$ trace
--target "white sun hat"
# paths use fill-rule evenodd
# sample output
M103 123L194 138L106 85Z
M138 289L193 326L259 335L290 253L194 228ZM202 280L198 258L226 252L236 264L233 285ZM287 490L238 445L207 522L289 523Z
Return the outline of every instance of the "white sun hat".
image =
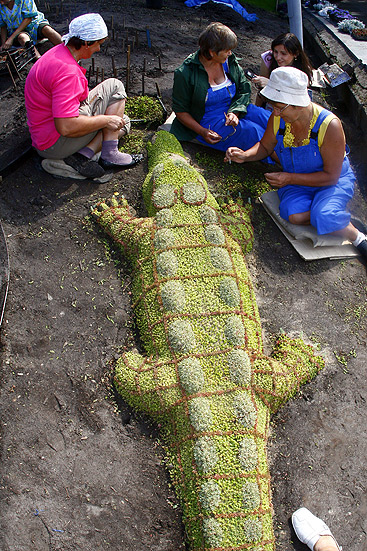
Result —
M108 36L108 29L101 15L96 13L89 13L77 17L72 20L69 25L69 32L61 37L65 45L66 45L73 36L85 41L93 41L100 40Z
M309 105L310 99L307 89L308 85L308 76L303 72L293 67L280 67L275 69L271 72L269 80L267 84L261 92L262 95L267 99L271 101L297 106L305 107Z

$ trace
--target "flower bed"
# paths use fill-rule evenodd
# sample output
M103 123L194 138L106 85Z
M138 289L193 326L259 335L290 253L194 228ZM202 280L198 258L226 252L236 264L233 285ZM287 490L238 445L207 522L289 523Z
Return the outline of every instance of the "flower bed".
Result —
M351 34L354 30L361 29L361 30L365 28L365 26L363 22L357 19L344 19L338 23L338 30L342 32L349 33Z
M336 8L336 9L329 11L328 14L329 18L333 21L337 23L345 19L354 19L354 18L349 12L349 11Z
M361 28L356 28L351 31L351 35L354 39L359 40L367 40L367 30L366 28L360 29Z

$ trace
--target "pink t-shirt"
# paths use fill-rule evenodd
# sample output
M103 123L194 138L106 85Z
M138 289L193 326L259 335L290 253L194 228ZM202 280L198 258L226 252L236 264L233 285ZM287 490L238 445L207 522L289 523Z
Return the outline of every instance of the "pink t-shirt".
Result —
M30 130L33 146L40 150L44 150L54 145L60 136L55 127L54 118L78 117L80 102L88 98L88 82L85 76L86 71L76 61L69 50L64 44L60 44L47 51L33 66L27 77L25 85L25 104L27 112L28 124Z

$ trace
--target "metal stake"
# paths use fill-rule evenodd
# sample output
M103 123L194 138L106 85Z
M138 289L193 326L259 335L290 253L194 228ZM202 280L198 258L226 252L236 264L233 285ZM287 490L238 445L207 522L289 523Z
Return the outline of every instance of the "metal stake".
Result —
M6 66L12 81L15 89L17 88L16 83L13 76L10 68L8 63L6 63Z
M115 59L113 55L111 55L112 67L114 78L117 78L117 73L115 63Z
M127 52L127 66L126 85L126 92L128 95L129 90L130 72L130 45L128 45Z
M146 58L143 59L143 64L142 81L142 95L145 95L145 82L146 64Z

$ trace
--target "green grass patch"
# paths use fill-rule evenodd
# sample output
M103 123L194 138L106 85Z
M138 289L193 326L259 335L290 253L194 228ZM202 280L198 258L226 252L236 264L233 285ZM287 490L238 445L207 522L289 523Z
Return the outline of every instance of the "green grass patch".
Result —
M262 171L257 168L246 165L233 163L230 165L223 163L224 152L208 151L210 152L200 152L196 153L196 160L199 165L204 171L204 176L211 184L210 186L214 193L217 199L229 196L235 199L240 196L245 202L249 199L256 199L264 193L272 189L266 181Z

